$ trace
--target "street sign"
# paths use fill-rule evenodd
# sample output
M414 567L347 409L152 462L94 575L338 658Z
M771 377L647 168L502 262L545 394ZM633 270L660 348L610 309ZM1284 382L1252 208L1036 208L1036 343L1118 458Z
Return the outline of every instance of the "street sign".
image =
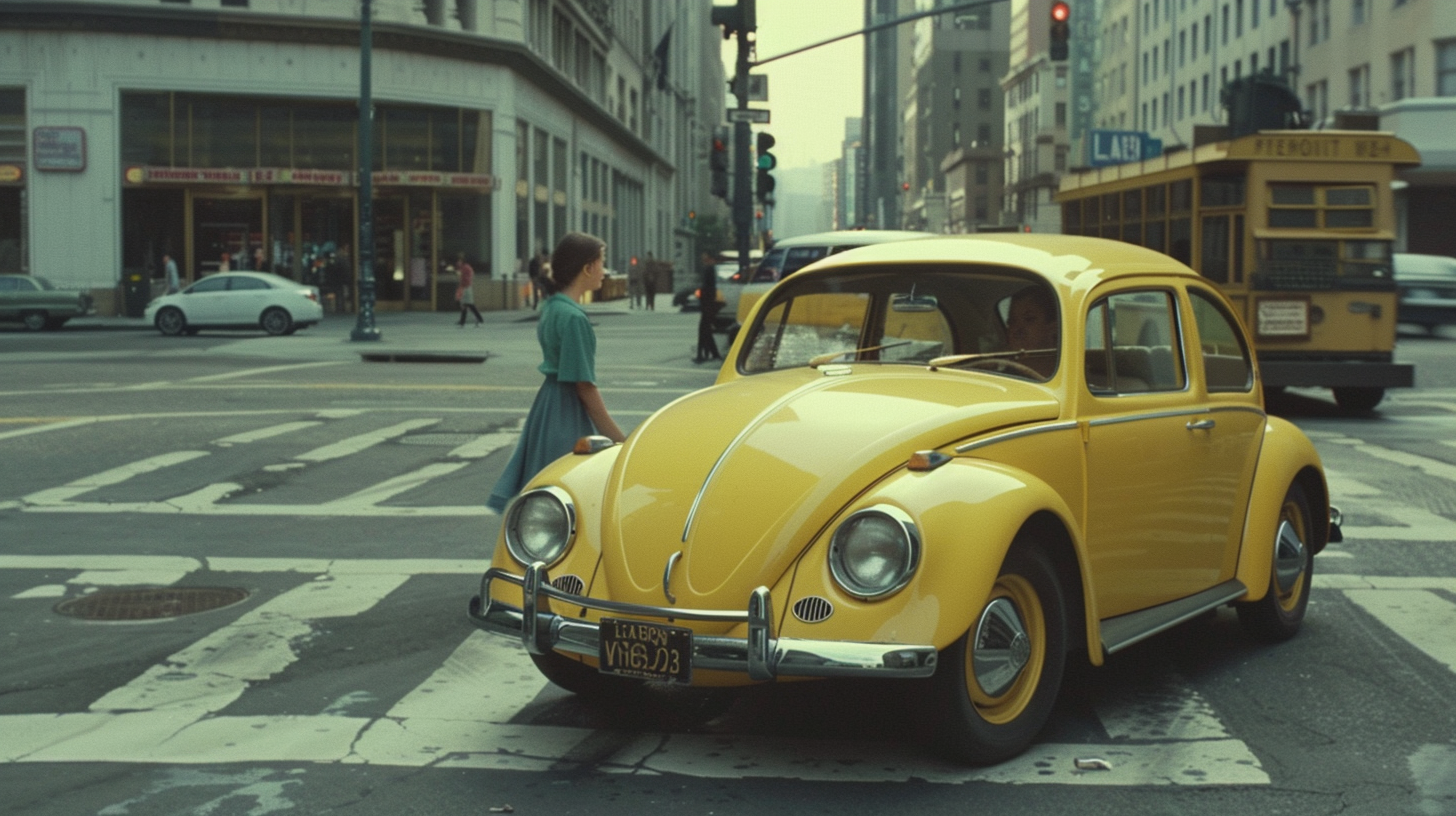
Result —
M766 109L744 109L728 108L726 114L727 122L747 122L751 124L770 124L770 111Z
M1161 140L1151 138L1146 132L1120 131L1094 129L1089 131L1089 167L1100 167L1143 160L1161 155L1162 149Z

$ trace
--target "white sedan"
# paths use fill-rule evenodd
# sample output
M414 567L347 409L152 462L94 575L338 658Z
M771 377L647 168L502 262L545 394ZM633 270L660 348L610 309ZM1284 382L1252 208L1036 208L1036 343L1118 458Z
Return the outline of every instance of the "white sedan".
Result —
M199 280L180 292L155 299L146 306L145 317L164 335L196 334L200 329L243 329L260 328L272 335L286 335L320 321L322 316L318 289L270 273L242 271L210 275Z

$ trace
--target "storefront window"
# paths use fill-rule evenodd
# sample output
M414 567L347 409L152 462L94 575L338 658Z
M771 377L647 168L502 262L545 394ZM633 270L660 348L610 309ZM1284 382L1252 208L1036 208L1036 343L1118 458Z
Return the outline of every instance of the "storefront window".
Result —
M122 163L158 166L169 166L173 164L172 147L171 95L166 93L123 93L121 106Z
M189 165L195 167L240 168L257 166L257 106L249 100L224 97L190 98L187 104L191 142Z
M260 106L258 111L259 127L259 165L263 167L292 167L292 107L281 104L265 104Z
M430 139L431 121L430 110L422 108L385 107L379 111L384 148L383 163L379 169L412 171L430 169Z
M330 105L296 106L293 111L293 167L308 169L325 169L348 170L354 169L354 163L357 122L356 106Z
M269 243L267 250L266 270L297 281L302 274L295 246L296 231L295 226L297 196L290 194L274 194L269 196L267 209L269 222L268 229Z

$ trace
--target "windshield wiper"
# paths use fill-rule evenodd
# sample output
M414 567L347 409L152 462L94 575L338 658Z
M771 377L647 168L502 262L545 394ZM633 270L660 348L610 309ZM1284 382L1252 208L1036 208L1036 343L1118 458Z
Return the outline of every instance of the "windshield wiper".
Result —
M851 355L856 358L862 353L882 350L910 344L910 339L881 345L841 351L817 355L809 360L808 367L817 369L821 365L833 362L840 357Z
M1020 349L992 352L947 355L931 359L926 365L932 369L981 360L1008 359L1015 359L1029 354L1056 353L1058 349L1052 348L1046 349Z

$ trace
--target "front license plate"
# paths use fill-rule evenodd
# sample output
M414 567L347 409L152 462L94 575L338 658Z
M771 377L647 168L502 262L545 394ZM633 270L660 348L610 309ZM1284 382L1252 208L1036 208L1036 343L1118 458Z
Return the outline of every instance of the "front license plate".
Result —
M603 618L599 625L599 655L600 671L604 673L646 679L689 684L691 677L692 633L690 629L634 620Z

